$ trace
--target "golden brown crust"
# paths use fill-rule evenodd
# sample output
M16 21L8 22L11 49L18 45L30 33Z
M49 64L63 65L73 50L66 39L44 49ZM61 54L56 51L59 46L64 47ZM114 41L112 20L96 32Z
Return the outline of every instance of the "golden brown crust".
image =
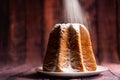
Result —
M77 72L88 71L92 71L96 70L96 63L95 58L93 53L92 48L90 37L88 30L82 25L78 24L77 25L71 24L59 24L53 29L50 35L47 49L43 64L43 70L46 71L63 72ZM77 29L75 28L78 27Z
M89 32L88 31L82 24L80 28L81 41L81 45L83 58L83 63L86 68L87 71L92 71L96 70L96 66L97 68L96 63L96 62L93 51L92 46L92 45Z
M70 55L71 67L74 69L76 69L76 71L80 71L80 72L84 71L82 63L81 53L80 46L81 48L80 42L81 42L79 33L74 29L74 26L71 26L69 32L69 37L70 35L69 40Z
M55 71L54 67L57 68L54 66L58 65L56 64L58 60L57 61L58 57L59 56L57 56L59 52L60 44L59 46L60 42L60 38L59 40L60 36L60 30L61 32L60 27L59 25L58 27L51 32L50 35L49 39L46 53L43 64L43 70L46 71Z

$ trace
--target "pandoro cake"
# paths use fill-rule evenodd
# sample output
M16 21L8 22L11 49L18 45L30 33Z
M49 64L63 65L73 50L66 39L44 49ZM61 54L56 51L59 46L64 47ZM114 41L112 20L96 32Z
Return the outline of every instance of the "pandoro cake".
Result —
M54 72L78 72L95 71L97 67L97 66L95 58L92 47L91 38L90 40L90 35L87 29L84 25L75 23L69 23L65 24L56 24L54 28L52 30L49 37L48 44L46 52L43 63L43 71Z

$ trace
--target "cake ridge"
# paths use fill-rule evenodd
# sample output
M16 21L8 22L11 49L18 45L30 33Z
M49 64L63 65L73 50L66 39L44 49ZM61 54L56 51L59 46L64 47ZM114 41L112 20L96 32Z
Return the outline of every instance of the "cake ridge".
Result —
M44 71L67 72L79 72L88 71L92 71L96 70L96 63L92 49L91 40L90 42L90 37L89 33L87 29L84 25L75 23L68 23L66 24L56 24L52 31L51 31L50 35L47 49L43 64L43 69Z

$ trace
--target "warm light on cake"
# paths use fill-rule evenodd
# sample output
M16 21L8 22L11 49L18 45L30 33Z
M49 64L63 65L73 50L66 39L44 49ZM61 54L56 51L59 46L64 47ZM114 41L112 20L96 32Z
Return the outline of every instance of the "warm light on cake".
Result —
M95 71L97 66L93 51L90 37L89 33L87 29L84 25L75 23L70 23L66 24L56 24L52 31L51 31L50 35L47 49L43 64L43 69L44 71L57 72L80 72L91 71Z

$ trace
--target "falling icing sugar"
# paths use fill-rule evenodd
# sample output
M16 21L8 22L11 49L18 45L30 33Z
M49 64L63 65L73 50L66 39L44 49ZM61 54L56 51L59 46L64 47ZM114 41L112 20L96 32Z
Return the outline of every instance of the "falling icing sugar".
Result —
M69 23L73 23L71 24L74 29L79 32L79 31L80 27L79 29L80 25L79 24L83 24L83 25L88 26L87 19L84 12L83 11L80 4L78 0L62 0L64 1L65 13L65 18L68 20L65 20ZM74 71L71 66L70 64L66 69L67 69L66 72L74 72ZM83 67L86 72L86 69L83 63ZM76 23L80 23L78 24L74 24ZM82 57L83 59L83 56Z
M63 0L64 2L65 14L64 14L66 19L68 20L65 20L69 23L76 23L85 24L83 25L88 26L87 21L87 19L84 12L83 11L80 4L78 0Z

